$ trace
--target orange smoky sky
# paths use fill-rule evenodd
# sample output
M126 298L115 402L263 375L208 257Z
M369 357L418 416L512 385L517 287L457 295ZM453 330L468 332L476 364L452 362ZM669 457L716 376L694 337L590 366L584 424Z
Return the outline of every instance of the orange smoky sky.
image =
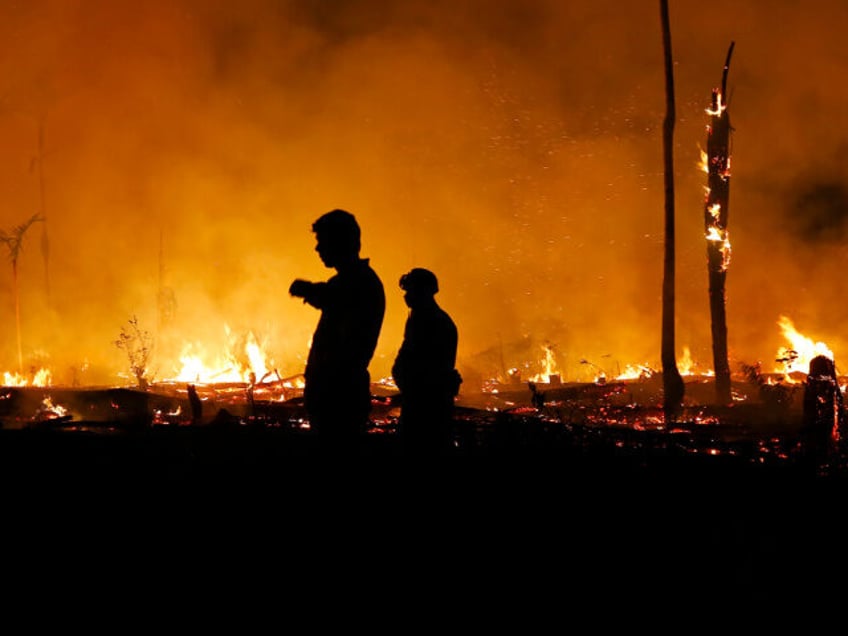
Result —
M389 304L371 376L386 377L400 343L406 312L397 281L412 266L430 267L440 279L439 301L460 327L459 367L471 379L544 358L543 345L552 345L564 380L580 379L588 360L610 372L631 363L659 367L664 228L662 153L665 83L659 2L608 0L154 0L0 0L0 228L8 231L39 212L47 219L25 232L17 264L23 364L52 367L57 383L84 369L83 382L117 382L128 362L114 342L131 316L156 337L154 374L168 378L185 343L214 350L231 334L255 333L284 377L301 372L318 313L286 293L293 278L325 279L331 275L315 254L311 222L335 206L353 211L362 225L363 251L384 281ZM736 42L728 76L728 110L734 130L728 230L734 250L727 277L728 337L732 370L760 360L768 370L785 342L777 321L786 314L801 333L831 346L838 364L848 354L845 245L848 210L848 86L844 36L848 7L842 0L669 1L675 78L676 350L689 349L698 366L712 368L700 149L705 147L711 90L719 85L729 44ZM17 368L14 280L9 258L0 270L0 367ZM159 320L163 290L174 299L167 321Z

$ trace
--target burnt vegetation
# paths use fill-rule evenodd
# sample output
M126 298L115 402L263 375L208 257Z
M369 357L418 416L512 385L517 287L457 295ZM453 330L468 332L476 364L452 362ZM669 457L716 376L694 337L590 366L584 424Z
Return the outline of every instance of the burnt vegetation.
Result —
M115 346L124 351L127 357L130 370L139 388L146 389L150 382L147 377L149 364L153 349L153 338L149 332L140 327L137 316L132 316L121 328L118 338L114 342Z

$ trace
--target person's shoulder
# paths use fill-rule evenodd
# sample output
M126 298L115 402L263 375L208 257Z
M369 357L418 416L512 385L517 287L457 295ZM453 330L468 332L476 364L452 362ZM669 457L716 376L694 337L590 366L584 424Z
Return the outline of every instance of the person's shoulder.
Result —
M437 306L437 314L444 320L453 324L454 322L451 316L445 309L440 306Z
M360 260L361 271L365 273L373 280L377 282L382 286L382 280L376 270L372 267L368 258L364 258Z
M367 293L371 295L377 295L383 298L385 297L385 292L383 283L377 272L371 267L368 259L360 259L358 268L350 272L350 277L351 283L359 289L361 293Z

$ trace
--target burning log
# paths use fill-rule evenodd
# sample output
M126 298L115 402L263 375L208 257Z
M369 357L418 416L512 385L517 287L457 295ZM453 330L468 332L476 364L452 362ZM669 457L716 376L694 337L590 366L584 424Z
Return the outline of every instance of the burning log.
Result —
M730 159L730 138L731 128L726 99L726 80L734 45L731 41L724 66L721 88L713 88L710 108L706 111L710 116L707 139L705 166L708 176L705 201L704 217L707 248L712 341L717 401L722 404L731 403L731 382L728 358L725 295L725 285L731 250L727 232L729 199Z

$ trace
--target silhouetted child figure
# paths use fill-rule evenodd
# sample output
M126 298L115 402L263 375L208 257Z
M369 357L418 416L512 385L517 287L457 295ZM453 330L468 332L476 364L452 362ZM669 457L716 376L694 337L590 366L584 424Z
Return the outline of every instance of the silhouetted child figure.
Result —
M405 452L420 456L438 456L449 452L453 446L453 428L454 400L458 394L461 378L455 367L458 339L458 331L451 317L439 306L434 297L439 289L436 276L428 269L416 268L401 277L399 285L405 293L403 298L410 310L405 325L404 338L393 365L392 374L400 393L399 435Z
M805 383L803 399L803 420L801 432L802 453L806 459L820 466L829 462L835 458L834 454L845 441L840 439L845 436L845 406L836 371L834 361L827 356L819 355L810 361L808 374Z
M377 344L385 312L385 297L383 284L367 259L360 257L360 228L354 216L345 210L335 209L321 216L312 226L317 242L316 251L326 267L335 269L337 273L325 282L313 282L297 279L290 286L289 293L320 310L321 314L313 336L304 374L304 403L310 424L324 447L339 450L350 449L367 429L371 408L370 376L368 368Z

